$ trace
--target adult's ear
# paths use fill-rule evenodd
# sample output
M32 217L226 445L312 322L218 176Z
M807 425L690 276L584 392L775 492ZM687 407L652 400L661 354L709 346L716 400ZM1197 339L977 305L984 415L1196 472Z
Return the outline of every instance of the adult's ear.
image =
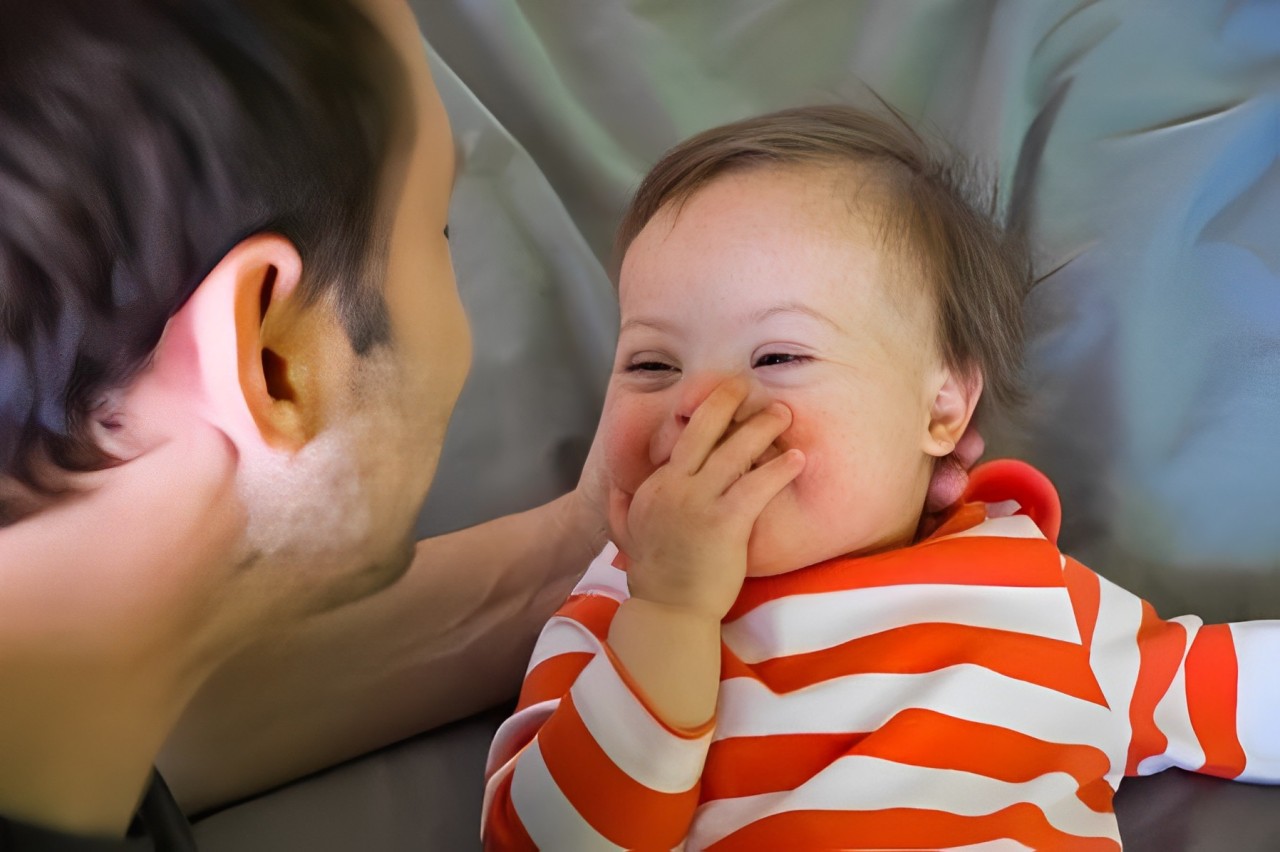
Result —
M277 234L260 234L245 239L223 257L172 321L166 336L175 347L194 349L207 418L215 421L239 446L258 445L285 452L297 451L319 431L325 406L323 381L332 360L331 348L337 323L321 303L304 307L298 287L302 273L302 260L294 244Z
M981 394L983 383L981 371L974 367L963 370L944 367L940 376L941 380L931 405L929 426L925 437L923 449L927 454L937 457L943 457L950 454L966 431Z

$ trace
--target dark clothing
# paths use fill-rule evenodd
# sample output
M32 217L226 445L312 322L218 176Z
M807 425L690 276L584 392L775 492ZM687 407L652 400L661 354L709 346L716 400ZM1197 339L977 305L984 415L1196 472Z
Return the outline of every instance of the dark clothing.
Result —
M154 773L126 838L107 838L68 834L8 819L0 814L0 852L195 852L196 848L191 828L159 773Z

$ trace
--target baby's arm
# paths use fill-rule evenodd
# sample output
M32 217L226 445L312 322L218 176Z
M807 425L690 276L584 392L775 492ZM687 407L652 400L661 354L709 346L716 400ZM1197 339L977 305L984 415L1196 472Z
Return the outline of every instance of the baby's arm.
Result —
M1130 735L1125 775L1147 775L1174 766L1191 771L1258 783L1280 783L1280 681L1275 672L1275 660L1280 657L1280 620L1208 625L1193 615L1161 620L1151 605L1068 559L1065 564L1068 581L1076 590L1093 588L1084 598L1096 601L1096 625L1093 642L1095 667L1113 709L1124 710ZM1122 700L1107 684L1127 683Z
M494 739L488 760L482 833L488 850L671 848L685 835L697 798L698 780L709 743L709 731L681 731L664 727L636 693L604 643L613 617L628 596L626 574L614 566L617 549L611 544L597 558L563 606L545 626L533 654L515 714L502 725Z
M755 521L767 503L801 471L805 460L799 450L792 450L753 470L750 466L790 424L790 411L777 403L738 425L732 422L747 392L740 380L719 385L693 414L667 462L647 479L631 498L612 490L609 523L613 537L627 558L630 599L621 606L609 632L609 644L661 719L668 724L689 729L710 721L718 693L720 665L720 623L739 593L746 573L748 539Z
M692 416L668 463L653 474L630 499L617 494L612 500L611 532L625 551L626 574L612 567L612 547L596 562L538 641L517 712L495 737L486 774L485 841L491 848L671 848L683 839L697 803L699 777L709 744L719 680L720 620L736 598L746 571L746 541L760 511L804 466L799 452L787 453L752 471L751 464L791 422L786 409L769 409L734 425L746 389L731 381L717 389Z

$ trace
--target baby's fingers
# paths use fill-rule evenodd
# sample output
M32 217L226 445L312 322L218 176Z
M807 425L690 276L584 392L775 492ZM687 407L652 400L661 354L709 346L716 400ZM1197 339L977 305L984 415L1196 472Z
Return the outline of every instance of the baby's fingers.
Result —
M748 387L742 379L735 377L724 381L715 388L690 416L689 421L672 449L669 465L674 469L690 475L697 473L731 425L735 414L747 395Z
M793 448L739 478L725 495L724 499L729 502L734 511L750 517L753 523L770 501L801 473L804 468L806 460L802 451Z
M724 493L738 479L749 471L754 463L768 450L770 446L790 425L792 418L791 410L779 403L775 403L751 417L711 453L698 476L706 484L701 486L709 489L717 496Z

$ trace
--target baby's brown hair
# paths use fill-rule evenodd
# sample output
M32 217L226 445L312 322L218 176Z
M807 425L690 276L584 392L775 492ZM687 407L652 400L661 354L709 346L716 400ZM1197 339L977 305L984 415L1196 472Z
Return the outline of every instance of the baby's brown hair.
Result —
M1003 408L1016 404L1021 397L1020 371L1023 341L1022 303L1031 283L1031 262L1020 234L1004 227L978 203L972 171L953 153L927 141L893 110L881 115L847 106L831 105L789 109L712 128L670 149L641 182L619 226L615 247L619 261L640 231L665 205L682 203L717 176L751 168L811 166L872 167L885 184L890 205L880 218L886 244L916 264L933 289L939 352L948 366L965 374L977 369L984 379L984 398Z

